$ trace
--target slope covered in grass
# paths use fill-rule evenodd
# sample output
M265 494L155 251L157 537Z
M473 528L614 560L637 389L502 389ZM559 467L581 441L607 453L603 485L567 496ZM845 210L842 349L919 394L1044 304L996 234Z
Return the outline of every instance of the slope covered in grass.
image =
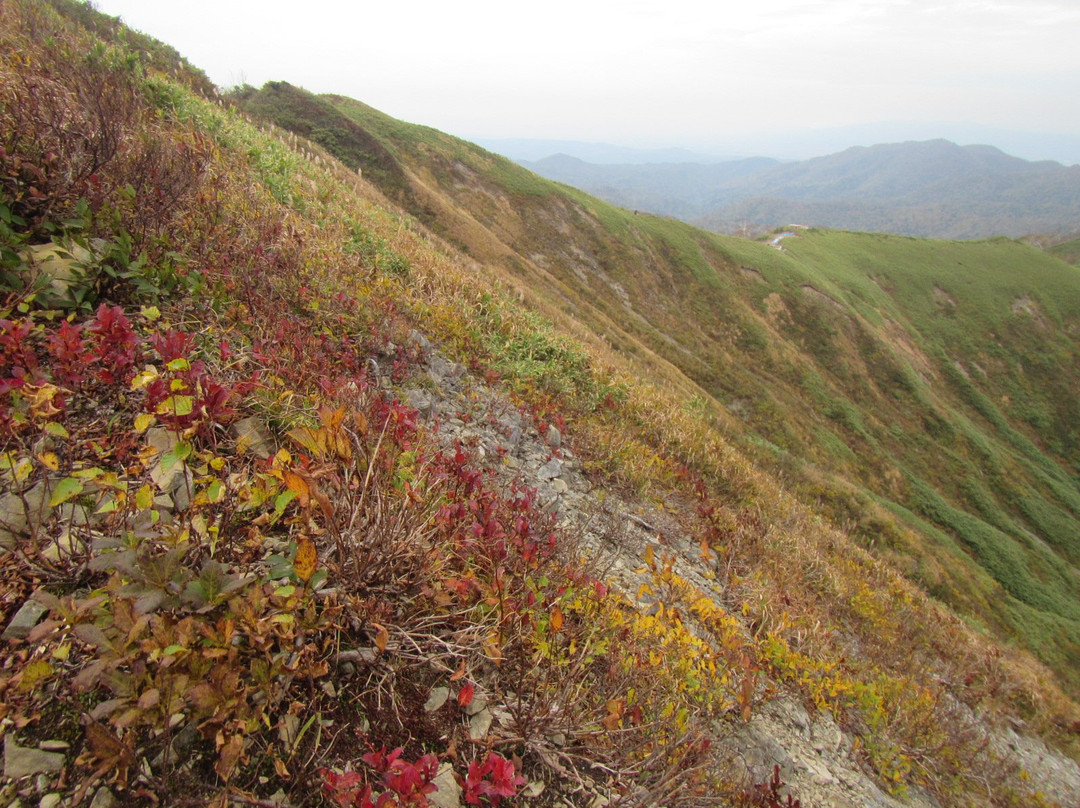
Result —
M440 233L503 270L503 277L549 316L564 316L651 375L725 405L717 421L799 486L802 493L935 596L1035 651L1075 688L1080 649L1078 550L1077 314L1080 274L1035 248L1005 239L960 243L866 234L801 230L777 245L713 236L668 219L634 214L532 176L471 145L427 129L397 122L355 101L334 97L326 99L385 144L408 169L426 220Z
M309 100L278 84L298 128L310 113L339 134L351 131L327 103L365 130L351 149L364 174L312 144L201 93L197 74L162 69L154 42L130 48L127 33L80 4L57 0L0 6L0 147L0 478L2 482L0 712L6 795L79 804L107 790L124 805L427 805L432 793L473 804L771 805L780 797L743 755L779 703L840 734L833 763L883 792L951 805L1066 804L1075 765L1042 749L1052 768L1009 748L1006 720L1075 755L1080 709L1035 659L972 629L896 572L906 559L937 558L895 547L878 559L858 543L872 533L945 547L977 595L1003 591L955 542L967 512L912 470L909 485L929 506L879 491L875 464L844 448L844 440L881 440L866 409L822 420L805 389L847 396L836 359L851 328L782 336L781 306L827 306L829 276L803 262L817 292L804 290L791 254L632 214L543 182L476 148L428 129L408 127L346 99ZM1068 489L1027 422L998 424L978 397L948 416L1030 478L1034 500ZM846 785L790 770L825 803ZM823 344L817 382L798 375ZM1031 603L1015 598L1052 622L1054 604Z

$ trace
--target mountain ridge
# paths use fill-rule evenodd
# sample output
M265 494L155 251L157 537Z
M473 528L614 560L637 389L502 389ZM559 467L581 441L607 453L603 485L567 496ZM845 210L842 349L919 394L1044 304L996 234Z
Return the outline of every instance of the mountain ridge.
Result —
M1070 232L1077 227L1080 208L1080 166L1067 167L1052 161L1028 162L986 145L962 146L940 140L852 147L836 154L793 163L760 164L755 172L730 171L740 164L725 163L709 166L595 166L545 161L522 164L549 178L584 188L619 204L678 217L720 232L731 232L740 226L766 229L795 221L814 226L948 238L977 238L1001 235L1016 237L1042 232Z

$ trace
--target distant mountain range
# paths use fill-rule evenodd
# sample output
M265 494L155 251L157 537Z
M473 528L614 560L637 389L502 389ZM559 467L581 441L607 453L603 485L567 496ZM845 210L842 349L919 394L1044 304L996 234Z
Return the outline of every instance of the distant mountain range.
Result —
M600 165L562 154L520 163L548 179L564 182L628 208L677 217L718 232L768 228L793 223L824 227L943 238L979 238L1000 235L1018 237L1034 233L1069 232L1080 228L1080 166L1067 167L1052 161L1031 162L1010 156L993 147L982 145L960 146L945 139L851 148L839 153L798 162L783 163L765 157L713 163L702 162Z

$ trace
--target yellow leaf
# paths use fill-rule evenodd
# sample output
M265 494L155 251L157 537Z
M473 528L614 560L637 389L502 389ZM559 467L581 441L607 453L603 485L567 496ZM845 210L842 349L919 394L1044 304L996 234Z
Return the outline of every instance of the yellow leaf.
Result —
M136 432L142 433L152 425L155 419L155 415L148 413L143 413L137 416L134 423Z
M309 581L316 571L318 564L317 552L314 544L309 537L301 537L299 541L296 555L293 564L294 570L298 578L305 583Z
M321 457L322 449L319 443L317 433L309 428L305 427L299 427L289 431L287 434L294 442L315 456Z
M654 567L655 562L654 557L654 551L653 546L650 544L646 546L644 556L644 560L647 566L651 568Z
M372 626L376 629L375 645L380 652L385 652L389 641L389 635L387 630L383 625L372 623Z
M136 507L140 510L146 510L153 506L154 499L154 493L149 484L145 484L136 492Z
M44 452L38 455L39 461L51 471L57 471L59 468L59 460L57 455L53 452Z

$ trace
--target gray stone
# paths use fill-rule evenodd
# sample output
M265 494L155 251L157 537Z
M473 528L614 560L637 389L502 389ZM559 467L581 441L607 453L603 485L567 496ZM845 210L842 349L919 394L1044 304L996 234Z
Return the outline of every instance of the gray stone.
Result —
M490 709L486 708L472 716L469 722L469 737L474 740L480 740L487 736L492 724L494 716Z
M407 344L419 349L424 356L431 351L432 343L422 334L415 330L410 330L407 336Z
M97 789L89 808L114 808L117 804L116 798L106 786L102 786Z
M455 778L452 764L445 762L440 765L432 784L436 786L436 790L428 795L427 803L438 808L461 808L461 789Z
M558 494L564 494L568 492L569 488L567 482L559 477L555 479L552 479L550 484L553 491Z
M429 377L440 387L457 388L457 381L465 375L465 368L460 364L448 361L438 354L433 354L429 361Z
M428 418L432 415L434 407L434 402L432 396L427 392L421 389L415 388L407 391L405 395L407 404L418 411L422 417Z
M448 687L435 687L430 691L429 696L424 706L425 712L434 712L443 706L449 698L450 691Z
M31 536L35 533L51 510L47 504L51 489L47 481L40 481L22 495L12 492L7 492L0 496L0 548L12 550L18 538Z
M252 416L240 420L232 425L232 430L237 440L237 447L241 454L250 452L260 458L265 459L271 457L275 452L273 442L261 421L257 417Z
M551 448L559 449L562 445L562 439L561 432L553 425L549 425L545 434L545 440Z
M4 751L4 776L13 779L29 776L41 773L56 773L63 769L65 762L65 757L62 753L49 752L32 748L18 746L9 733L5 738Z
M562 465L560 460L553 458L545 464L541 466L537 473L537 477L542 480L551 480L560 477L562 473Z
M37 601L28 599L20 608L12 618L0 637L4 640L25 639L41 619L48 613L49 609Z
M52 792L43 796L39 802L39 808L56 808L62 803L62 795L58 793Z

